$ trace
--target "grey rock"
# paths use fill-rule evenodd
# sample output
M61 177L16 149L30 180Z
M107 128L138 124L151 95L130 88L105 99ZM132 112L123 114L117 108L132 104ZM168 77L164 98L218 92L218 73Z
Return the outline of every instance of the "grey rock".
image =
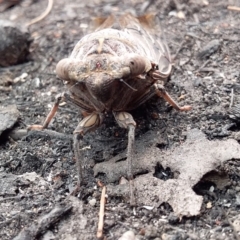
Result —
M213 40L208 43L199 51L198 56L201 59L206 58L210 56L217 51L220 45L220 41L217 39L215 39Z
M0 107L0 135L1 135L3 131L7 130L12 128L13 126L17 121L20 116L20 114L18 110L17 109L16 105L11 105L4 107Z
M29 53L29 47L31 42L30 37L30 35L26 28L24 28L10 21L2 20L0 20L0 66L5 67L17 64L26 61L27 56Z

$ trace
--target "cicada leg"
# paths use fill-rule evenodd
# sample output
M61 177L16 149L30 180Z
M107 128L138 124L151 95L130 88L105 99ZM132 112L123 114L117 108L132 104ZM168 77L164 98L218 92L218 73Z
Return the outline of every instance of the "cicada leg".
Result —
M179 111L188 111L192 109L192 107L188 105L180 107L172 98L161 84L155 84L156 90L155 89L157 96L164 98L164 100L168 102L172 107Z
M64 102L64 99L63 94L58 94L60 95L57 95L55 102L52 108L46 118L43 124L44 125L32 125L28 126L28 130L42 130L48 127L48 126L52 119L55 115L58 109L59 105L63 100Z
M135 134L136 123L133 118L131 114L126 112L113 112L115 118L120 127L129 129L128 130L128 138L127 157L127 176L129 181L130 193L130 205L134 206L135 204L136 206L136 200L134 194L134 186L132 169L133 149L134 148Z
M92 131L98 127L102 122L102 115L96 114L97 113L93 113L88 116L87 116L82 120L80 122L74 131L73 144L74 151L76 160L78 177L78 185L79 187L82 185L84 177L83 174L83 168L81 152L82 144L83 137L87 132Z
M85 103L81 101L77 101L68 94L69 93L64 92L56 96L56 99L54 104L52 108L46 118L43 124L44 125L32 125L28 126L28 130L42 130L46 129L51 121L55 115L58 109L61 102L67 101L75 105L80 108L84 117L90 115L90 112L92 112L92 109L85 104Z
M71 96L66 93L62 93L56 97L56 100L52 108L46 118L43 124L44 125L32 125L28 126L28 130L41 130L39 131L46 129L58 110L60 103L64 101L67 101L76 105L81 109L84 117L80 122L74 132L73 143L74 152L76 160L77 167L78 181L78 187L71 193L72 195L77 191L83 180L83 172L82 161L80 151L82 137L88 132L95 129L97 127L101 124L102 120L102 115L94 113L89 113L90 109L84 102L80 101L76 101L75 99L71 98Z

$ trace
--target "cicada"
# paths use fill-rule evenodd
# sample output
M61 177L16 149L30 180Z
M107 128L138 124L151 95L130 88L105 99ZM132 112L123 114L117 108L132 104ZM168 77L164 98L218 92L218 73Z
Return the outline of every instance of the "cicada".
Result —
M154 15L150 14L138 17L137 18L128 13L118 16L112 15L99 21L100 25L95 31L85 36L77 43L69 57L61 60L56 67L56 72L58 77L66 82L69 90L57 97L54 105L42 126L39 126L40 130L46 128L56 112L61 101L67 101L77 106L81 110L83 118L79 123L74 132L73 146L77 162L78 180L78 185L81 186L84 178L82 159L80 148L82 144L82 140L85 134L97 128L103 122L105 114L111 112L114 116L119 126L128 129L127 164L127 177L130 183L130 201L131 205L135 204L133 184L132 162L136 123L130 113L130 111L136 108L155 95L163 98L176 109L180 111L187 111L192 108L189 106L180 107L171 97L164 88L164 84L171 73L172 67L171 58L167 44L163 37L163 33L155 28Z

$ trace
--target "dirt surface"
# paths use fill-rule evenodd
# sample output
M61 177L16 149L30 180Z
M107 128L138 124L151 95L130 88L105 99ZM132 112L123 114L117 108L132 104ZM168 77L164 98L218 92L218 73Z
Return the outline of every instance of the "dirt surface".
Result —
M152 179L152 185L145 184L143 189L137 179L137 187L142 189L140 196L148 192L162 181L167 184L180 176L175 165L168 166L166 156L177 152L186 154L186 161L191 160L184 146L191 148L191 144L186 145L186 139L192 129L197 129L204 133L211 147L217 141L218 148L213 152L207 146L201 150L207 158L208 154L224 161L211 165L202 179L197 181L191 188L203 202L199 214L179 214L167 199L158 204L151 205L151 200L147 206L140 204L133 208L128 203L128 198L109 189L104 222L104 236L108 239L119 239L125 232L130 231L131 239L189 239L239 239L240 225L239 209L240 205L240 156L237 151L240 140L240 120L229 115L229 109L240 103L240 55L239 38L240 12L227 9L230 4L240 7L238 0L203 1L101 1L59 0L54 2L52 10L45 19L28 27L32 40L28 61L22 64L0 69L0 104L5 107L16 105L21 116L16 123L14 129L25 129L27 125L42 123L54 102L55 96L65 90L64 84L56 76L54 71L58 61L68 56L79 39L92 29L92 21L94 17L110 15L110 13L128 11L137 15L149 12L158 12L174 61L174 68L170 79L166 86L170 94L182 105L190 104L194 107L190 112L180 113L171 108L163 100L154 98L132 113L137 123L136 140L136 156L142 152L147 153L144 161L139 156L139 161L153 165L135 169L135 177L143 182L147 179ZM72 239L96 239L101 190L95 182L99 179L106 184L118 187L119 179L114 179L121 173L120 168L125 162L124 152L127 145L127 132L117 126L110 114L103 125L93 133L88 134L85 139L85 146L89 148L84 152L89 191L81 198L68 196L76 184L77 178L71 136L81 117L77 108L68 104L61 106L49 129L63 134L54 135L46 133L33 132L15 142L10 136L8 128L1 136L0 155L0 239L35 239ZM25 26L34 18L40 15L47 6L47 0L37 1L26 0L0 14L0 19L9 20ZM111 161L114 157L118 159L115 168ZM109 177L107 172L114 173L116 168L115 177ZM101 165L105 167L102 171L98 170ZM187 204L192 195L185 199ZM155 178L160 181L154 185ZM111 164L106 168L109 159Z

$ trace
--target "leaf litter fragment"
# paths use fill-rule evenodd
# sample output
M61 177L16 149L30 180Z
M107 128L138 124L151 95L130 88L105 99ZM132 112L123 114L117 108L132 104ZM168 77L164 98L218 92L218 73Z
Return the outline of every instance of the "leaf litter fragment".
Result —
M200 214L200 211L203 200L202 196L198 196L192 189L206 173L214 170L223 163L231 159L240 159L240 146L237 141L232 139L209 141L203 133L197 129L193 129L188 132L186 141L179 146L165 150L160 149L156 147L156 142L160 141L160 137L152 132L143 136L141 140L137 141L136 148L136 153L133 165L133 172L135 176L140 175L135 178L134 183L138 201L137 205L145 205L157 207L164 202L168 202L172 207L176 215L181 216L192 216ZM125 161L116 162L120 159L116 157L108 161L95 164L94 171L95 176L100 173L104 173L110 182L115 182L123 176L125 176L127 171L127 165ZM165 168L170 168L172 172L179 173L177 178L164 181L153 176L156 164L160 164ZM128 196L128 184L113 186L111 185L107 186L109 196L120 196L124 197ZM141 174L144 172L149 172L146 174Z

